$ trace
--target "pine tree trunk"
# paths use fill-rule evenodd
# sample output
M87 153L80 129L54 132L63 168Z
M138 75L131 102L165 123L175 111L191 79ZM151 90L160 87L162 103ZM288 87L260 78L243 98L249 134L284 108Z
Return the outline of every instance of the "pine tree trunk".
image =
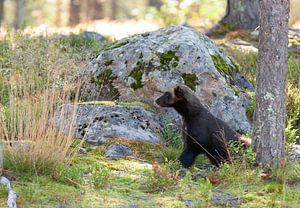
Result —
M116 20L117 18L117 9L118 3L117 5L117 0L111 0L111 18L112 20Z
M148 5L154 7L158 9L161 7L162 3L162 1L160 0L149 0Z
M24 23L25 17L25 0L17 0L16 11L15 27L15 29L19 29L22 25Z
M4 16L4 0L0 0L0 28L2 23Z
M256 89L256 106L254 114L253 147L257 154L256 159L259 163L270 167L274 165L278 168L284 156L285 150L284 144L285 140L284 129L285 131L286 106L285 102L286 98L285 92L286 86L287 71L288 67L287 63L288 53L287 49L288 43L288 29L289 7L289 0L261 0L261 18L260 22L258 68L256 79L257 84Z
M101 0L88 0L88 11L89 9L88 16L87 14L89 20L93 20L102 19L104 18L103 9L103 2L102 4Z
M226 14L220 22L219 24L222 25L226 25L231 28L238 29L249 29L251 30L256 28L259 24L259 10L260 12L259 4L259 0L228 0L227 3L227 9Z
M62 6L62 0L56 0L56 11L55 22L55 26L59 27L60 25L61 27L61 22Z
M78 24L80 21L80 1L78 0L70 0L69 17L69 24L70 26L74 26Z

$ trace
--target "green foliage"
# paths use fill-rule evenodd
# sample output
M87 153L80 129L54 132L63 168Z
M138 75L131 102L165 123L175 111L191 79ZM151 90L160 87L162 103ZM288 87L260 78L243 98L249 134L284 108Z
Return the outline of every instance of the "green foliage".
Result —
M291 84L297 86L299 90L300 86L300 59L298 58L292 57L294 56L289 56L288 61L288 79Z
M287 90L287 115L288 117L286 133L287 133L287 137L288 141L293 142L299 143L300 141L300 130L299 132L300 124L300 89L295 87L292 85L288 85Z
M149 175L147 181L142 188L142 189L146 189L149 192L153 192L151 193L166 191L173 188L177 183L177 181L178 173L172 173L170 169L169 163L165 163L162 167L160 164L156 163L154 163L153 166L153 172L148 173Z
M248 106L247 107L247 112L246 112L249 119L252 120L253 118L255 108L256 102L256 94L253 92L248 92L248 95L250 95L250 102Z
M231 142L230 144L229 142L229 151L231 156L235 163L242 163L245 165L252 165L255 160L256 155L254 151L250 148L245 149L241 144L235 142Z
M149 18L149 16L165 25L172 25L179 24L183 22L195 21L203 18L204 17L215 23L224 15L226 5L226 1L222 0L221 1L201 0L193 0L189 1L183 0L162 0L162 6L158 9L153 7L146 9L145 16Z
M300 131L297 127L296 129L293 125L294 121L295 120L289 119L287 121L287 127L285 129L286 139L288 143L294 144L298 142L299 142L300 136Z
M164 163L165 162L174 161L178 161L178 159L182 152L182 148L172 147L173 146L168 146L163 148L159 151L160 155L159 154L160 158L160 162Z
M105 41L101 42L94 38L90 37L85 37L83 32L80 34L72 34L67 36L59 37L58 40L57 46L64 52L70 52L74 54L81 54L82 58L85 59L89 58L89 57L98 52L105 49L107 45L111 45L111 44ZM81 52L85 51L86 53L84 54Z
M165 141L166 146L168 146L180 149L183 147L183 143L181 134L177 133L179 132L175 130L174 125L172 123L170 118L168 118L164 121L163 128L161 133L164 143Z
M72 163L72 164L68 166L62 165L58 166L57 170L56 171L53 175L54 179L55 179L60 182L78 187L79 186L83 186L86 180L91 182L92 185L96 188L101 188L106 185L109 179L109 177L110 171L102 165L98 163L85 164L79 163Z
M29 87L32 94L49 87L61 87L73 77L76 75L80 68L80 63L87 59L97 50L101 48L101 46L93 40L87 40L80 36L53 37L49 38L40 37L34 37L20 33L8 34L3 41L0 41L0 65L2 70L0 72L0 101L3 105L8 103L8 92L11 87L23 84ZM69 83L68 88L72 89L72 83Z

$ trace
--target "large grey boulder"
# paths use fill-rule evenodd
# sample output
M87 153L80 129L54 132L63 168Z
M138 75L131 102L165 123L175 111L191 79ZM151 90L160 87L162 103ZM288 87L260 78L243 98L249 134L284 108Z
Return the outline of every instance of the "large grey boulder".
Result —
M242 132L248 132L252 129L246 114L246 108L249 103L249 99L243 91L248 90L253 90L253 86L239 73L238 66L229 58L206 36L196 31L192 28L184 26L173 26L160 29L156 31L133 36L117 41L113 45L102 51L94 58L82 72L81 78L83 82L80 94L81 99L86 101L95 100L141 101L152 105L154 99L160 95L162 91L168 90L178 84L185 84L195 91L203 103L214 115L228 123L231 127Z
M81 104L77 106L69 105L62 106L56 113L56 124L62 132L67 130L63 127L70 125L73 117L74 135L75 138L83 138L88 142L97 145L104 143L112 138L121 138L131 140L141 141L151 143L160 143L160 133L162 126L160 125L160 121L155 114L146 110L140 106L131 106L109 105L93 105Z

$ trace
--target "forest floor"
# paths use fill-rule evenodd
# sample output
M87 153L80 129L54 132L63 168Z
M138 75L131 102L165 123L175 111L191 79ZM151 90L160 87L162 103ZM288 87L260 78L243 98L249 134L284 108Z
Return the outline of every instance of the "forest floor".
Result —
M104 207L248 207L299 207L300 183L300 164L295 162L289 163L284 171L276 176L262 177L262 168L252 168L246 161L237 160L231 165L226 164L217 169L213 168L204 157L199 157L194 167L182 177L178 171L179 163L173 160L162 162L164 158L177 157L181 150L171 149L156 145L136 143L129 143L120 139L118 143L123 143L131 147L135 153L133 157L116 159L104 157L104 146L93 148L88 147L88 155L79 155L72 161L71 166L58 168L53 174L36 176L25 174L15 174L17 181L13 181L14 188L18 195L18 206L34 208L43 207L69 207L73 208ZM7 194L4 189L0 189L0 207L5 207ZM284 175L284 180L273 180ZM244 159L250 158L248 154Z

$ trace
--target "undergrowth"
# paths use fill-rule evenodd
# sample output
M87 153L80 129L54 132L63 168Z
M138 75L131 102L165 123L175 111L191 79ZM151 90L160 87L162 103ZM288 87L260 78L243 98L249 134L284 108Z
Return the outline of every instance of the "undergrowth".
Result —
M0 42L0 125L0 139L5 145L6 150L5 155L5 167L21 173L28 172L37 174L53 172L58 165L66 163L74 153L76 148L70 148L73 141L73 130L74 112L69 112L68 118L64 118L65 115L63 111L57 111L60 105L73 102L77 100L78 88L78 83L74 81L78 71L83 65L85 60L89 58L94 52L101 49L102 45L96 41L86 39L82 36L60 36L46 37L25 35L21 32L13 34L7 34ZM56 122L58 118L63 119L68 119L68 124L63 126L58 126Z

